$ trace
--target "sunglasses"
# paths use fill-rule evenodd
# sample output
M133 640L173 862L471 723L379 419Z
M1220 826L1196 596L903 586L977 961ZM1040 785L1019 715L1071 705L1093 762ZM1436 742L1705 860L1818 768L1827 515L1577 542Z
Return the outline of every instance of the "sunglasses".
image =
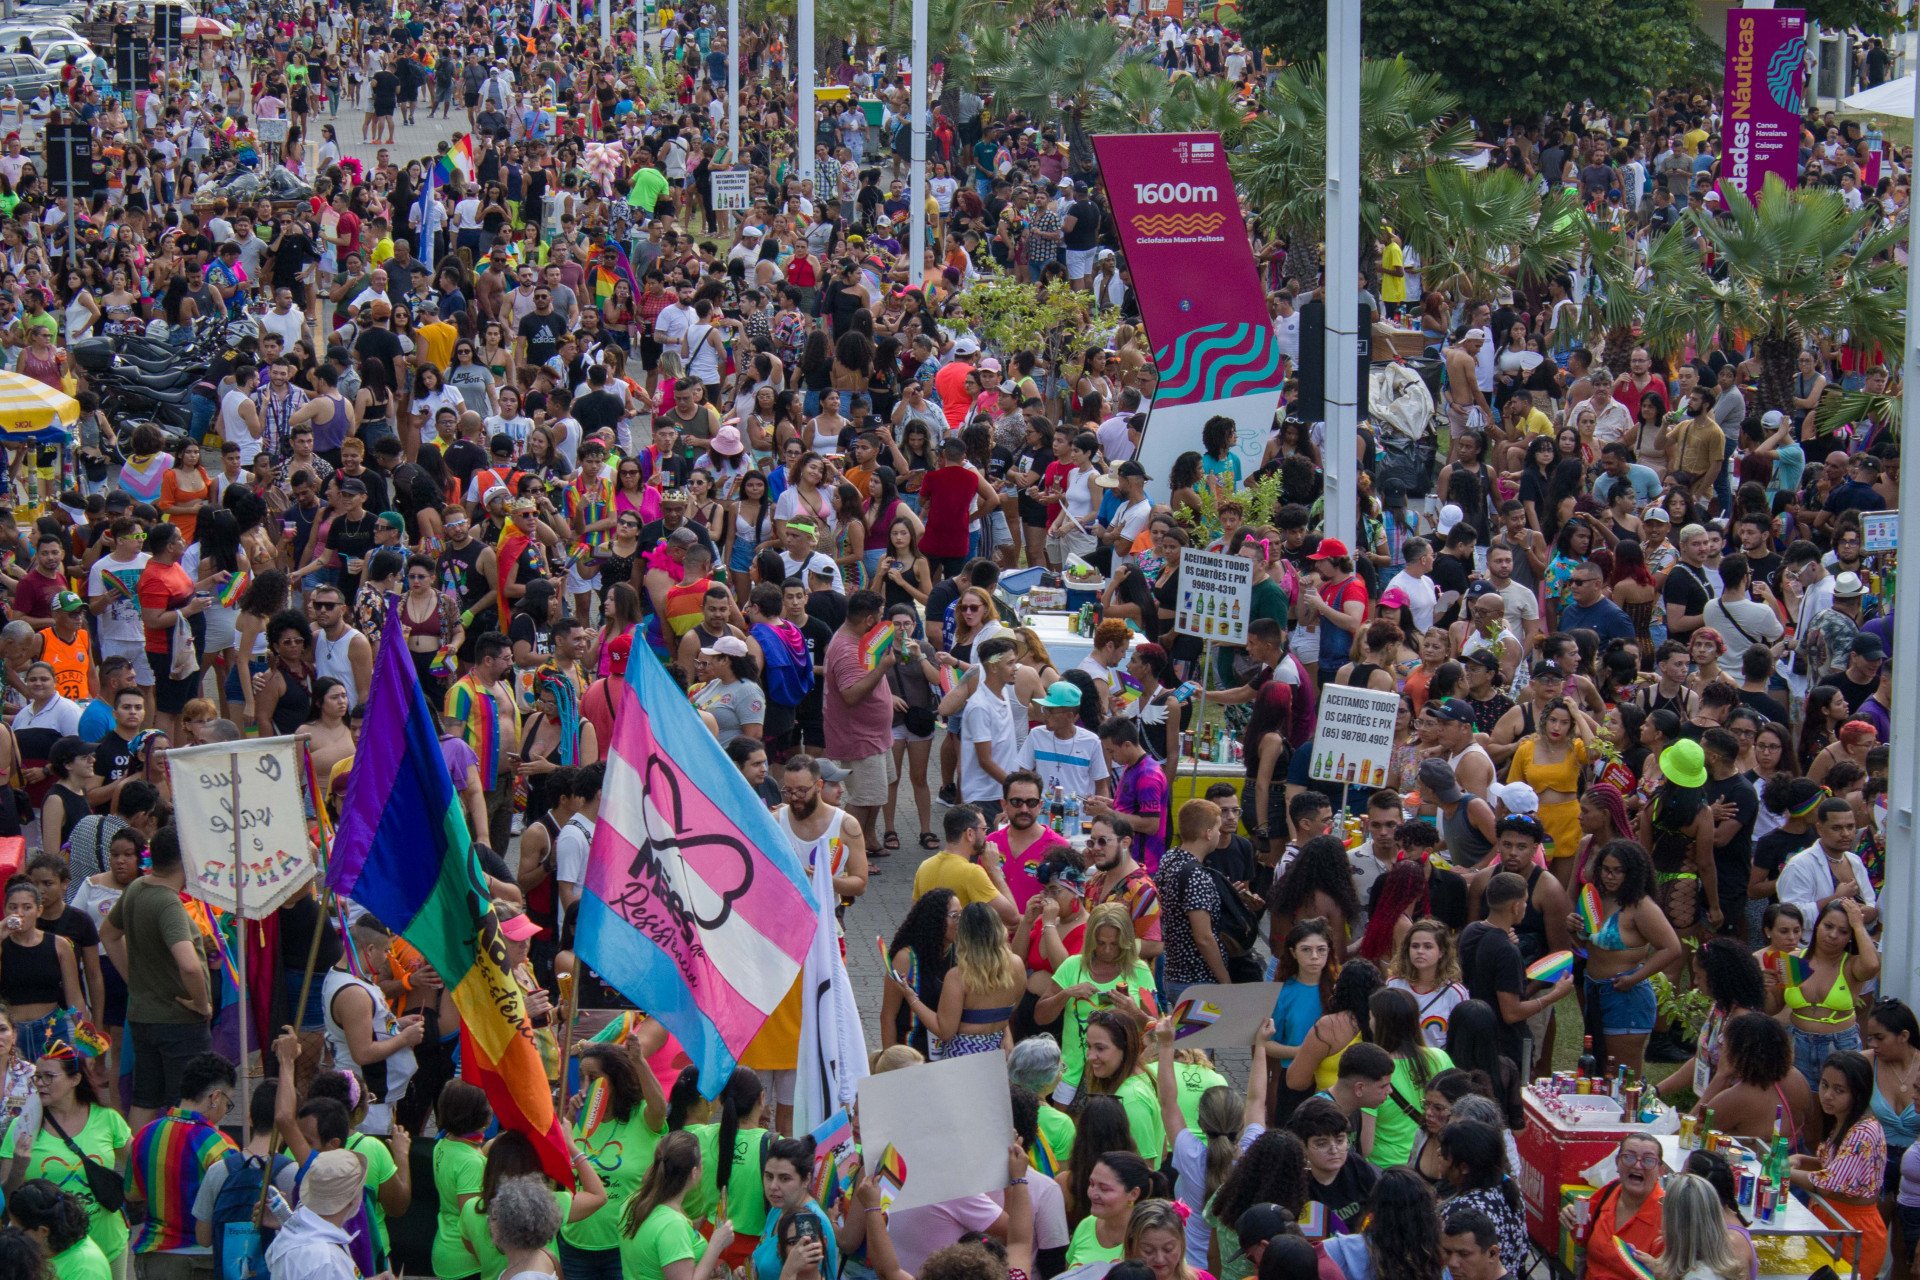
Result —
M1041 802L1038 797L1030 798L1009 798L1004 799L1004 805L1013 808L1038 808Z

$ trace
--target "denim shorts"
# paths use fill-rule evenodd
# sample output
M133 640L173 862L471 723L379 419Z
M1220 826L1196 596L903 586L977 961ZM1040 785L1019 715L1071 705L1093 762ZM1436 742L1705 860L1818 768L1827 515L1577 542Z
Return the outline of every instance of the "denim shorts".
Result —
M1811 1033L1797 1027L1791 1028L1796 1066L1807 1081L1817 1088L1825 1061L1832 1053L1842 1050L1860 1051L1865 1047L1861 1030L1857 1024L1835 1033Z
M1642 981L1626 991L1615 990L1610 980L1588 978L1586 982L1587 1017L1609 1035L1632 1035L1649 1034L1653 1030L1657 1014L1657 1000L1650 982Z

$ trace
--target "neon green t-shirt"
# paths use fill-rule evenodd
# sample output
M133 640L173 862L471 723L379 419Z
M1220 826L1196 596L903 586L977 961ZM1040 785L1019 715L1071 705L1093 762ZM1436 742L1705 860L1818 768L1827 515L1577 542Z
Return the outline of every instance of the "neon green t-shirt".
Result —
M90 1238L84 1238L64 1252L51 1258L50 1262L57 1280L112 1280L112 1269L100 1247Z
M619 1243L622 1271L625 1276L645 1278L662 1276L666 1265L680 1261L698 1261L704 1253L705 1241L686 1214L668 1205L656 1206L632 1238L622 1237Z
M1090 1018L1104 1006L1096 1001L1076 998L1068 1001L1062 1015L1062 1080L1076 1089L1080 1088L1085 1064L1085 1030ZM1090 975L1084 954L1070 956L1054 975L1054 981L1064 990L1086 982L1102 994L1122 985L1129 989L1127 993L1135 1002L1150 1001L1155 984L1150 967L1137 961L1132 974L1121 974L1106 982L1096 982Z
M479 1275L479 1263L466 1249L460 1223L460 1196L479 1193L482 1188L484 1157L476 1145L457 1139L443 1138L435 1146L432 1156L433 1176L439 1204L436 1229L431 1251L431 1261L435 1275L443 1280Z
M1158 1167L1165 1153L1165 1128L1152 1067L1143 1066L1142 1072L1128 1078L1115 1093L1126 1112L1130 1130L1139 1153L1150 1165Z
M1391 1098L1367 1113L1375 1117L1374 1146L1366 1157L1380 1169L1406 1163L1419 1128L1416 1117L1421 1114L1424 1103L1423 1089L1415 1080L1410 1059L1396 1057L1390 1083L1393 1093L1406 1104L1405 1109ZM1450 1056L1442 1049L1422 1046L1428 1078L1453 1066Z
M589 1135L579 1134L577 1121L574 1140L578 1149L586 1152L607 1189L608 1204L583 1220L563 1224L560 1235L565 1242L578 1249L606 1250L618 1247L621 1221L627 1199L639 1186L665 1133L647 1128L644 1105L638 1105L624 1123L606 1119Z
M389 1238L385 1211L379 1200L379 1189L398 1173L398 1165L385 1141L379 1137L356 1132L348 1137L347 1148L363 1156L367 1162L365 1185L370 1193L370 1216L378 1252L382 1254L389 1252L388 1244Z
M28 1158L26 1179L47 1179L78 1198L90 1216L89 1238L97 1245L103 1257L118 1258L126 1252L131 1232L122 1212L102 1209L91 1194L84 1170L67 1143L44 1124L34 1139ZM115 1152L128 1146L133 1133L125 1117L104 1105L91 1105L86 1123L72 1136L76 1144L91 1158L110 1170L117 1167Z
M760 1164L760 1151L769 1131L763 1128L743 1128L736 1132L733 1160L727 1187L728 1218L738 1233L757 1236L765 1225L766 1209ZM691 1187L682 1201L687 1215L695 1221L709 1218L718 1209L719 1189L719 1124L695 1124L687 1127L700 1143L701 1179L697 1192Z
M463 1241L478 1260L481 1280L499 1280L507 1261L505 1254L498 1250L492 1241L486 1216L480 1210L480 1201L477 1197L466 1202L458 1212ZM561 1222L565 1224L571 1211L573 1192L555 1191L555 1197L560 1209Z
M1042 1136L1051 1150L1056 1166L1052 1172L1058 1172L1066 1168L1071 1158L1075 1134L1075 1125L1072 1117L1048 1104L1043 1100L1038 1109L1038 1127Z
M1109 1249L1099 1244L1096 1233L1098 1220L1092 1216L1087 1216L1075 1227L1068 1248L1066 1260L1068 1266L1073 1267L1100 1261L1120 1261L1125 1254L1124 1242Z
M1208 1066L1188 1063L1174 1063L1178 1106L1188 1128L1197 1134L1203 1132L1198 1119L1198 1109L1201 1098L1208 1089L1219 1086L1230 1086L1230 1082L1225 1076Z

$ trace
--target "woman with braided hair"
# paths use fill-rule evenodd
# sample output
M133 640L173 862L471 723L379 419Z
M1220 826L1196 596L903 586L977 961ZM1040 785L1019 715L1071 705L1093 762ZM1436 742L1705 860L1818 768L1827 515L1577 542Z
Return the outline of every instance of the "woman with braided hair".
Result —
M554 797L549 794L546 777L561 767L592 764L600 759L594 726L579 711L579 689L572 677L550 663L541 666L533 675L534 709L524 722L516 789L524 786L526 795L526 821L531 824L551 809Z

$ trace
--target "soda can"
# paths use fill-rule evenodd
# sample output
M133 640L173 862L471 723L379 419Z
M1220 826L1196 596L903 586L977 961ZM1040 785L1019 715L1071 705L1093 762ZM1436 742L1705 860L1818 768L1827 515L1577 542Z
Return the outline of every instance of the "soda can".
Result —
M1593 1082L1590 1077L1579 1077L1577 1084L1577 1094L1583 1096L1591 1095Z
M1577 1226L1583 1230L1589 1225L1591 1218L1591 1194L1578 1195L1574 1198L1575 1214Z
M1764 1222L1772 1222L1775 1213L1776 1191L1771 1181L1760 1184L1757 1192L1758 1204L1757 1219Z
M1749 1210L1753 1209L1756 1192L1757 1178L1752 1168L1743 1166L1736 1172L1736 1198L1739 1206Z

